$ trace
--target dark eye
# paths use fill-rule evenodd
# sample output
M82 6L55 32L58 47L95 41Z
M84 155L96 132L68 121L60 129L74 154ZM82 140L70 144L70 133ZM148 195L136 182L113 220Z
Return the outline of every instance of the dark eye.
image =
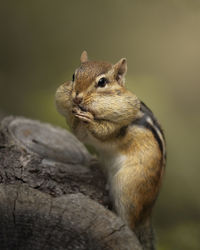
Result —
M97 87L101 87L101 88L105 87L105 86L108 82L108 81L105 77L101 77L103 78L100 78L98 82Z
M75 74L73 74L72 79L73 83L75 79Z

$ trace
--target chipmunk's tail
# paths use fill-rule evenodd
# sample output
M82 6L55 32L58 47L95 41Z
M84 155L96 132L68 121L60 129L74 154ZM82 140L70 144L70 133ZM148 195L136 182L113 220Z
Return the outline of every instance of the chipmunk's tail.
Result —
M137 237L143 248L143 250L155 250L155 236L151 221L150 219L144 223L137 226L134 231Z

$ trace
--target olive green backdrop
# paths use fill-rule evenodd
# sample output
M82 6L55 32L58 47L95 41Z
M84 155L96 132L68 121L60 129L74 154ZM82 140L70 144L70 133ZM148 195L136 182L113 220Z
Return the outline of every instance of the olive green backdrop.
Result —
M4 0L0 4L0 113L21 115L66 127L64 120L55 110L54 95L56 89L63 81L71 79L74 70L79 64L79 58L82 50L86 49L91 59L99 59L114 62L125 56L128 60L127 86L141 98L154 112L162 124L166 134L168 153L168 163L163 187L154 212L154 218L157 235L159 250L193 250L200 249L200 163L199 140L200 114L199 110L200 100L200 0L167 0L163 1L147 0L106 0L96 1L39 0Z

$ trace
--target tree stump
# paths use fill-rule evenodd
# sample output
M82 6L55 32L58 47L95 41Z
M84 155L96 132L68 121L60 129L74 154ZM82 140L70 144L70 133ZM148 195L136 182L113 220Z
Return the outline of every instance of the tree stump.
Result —
M89 154L84 145L77 140L73 135L65 130L46 124L36 121L19 117L8 117L1 121L0 130L0 244L0 249L4 250L17 249L73 249L85 249L90 250L111 249L116 250L127 249L140 250L141 247L134 233L113 213L107 208L108 204L108 195L105 189L105 179L100 170L98 161Z

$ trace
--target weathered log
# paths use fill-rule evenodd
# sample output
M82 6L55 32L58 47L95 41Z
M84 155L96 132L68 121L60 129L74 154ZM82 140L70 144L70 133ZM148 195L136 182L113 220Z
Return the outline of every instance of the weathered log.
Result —
M121 220L121 219L104 207L108 205L108 195L105 189L105 180L98 166L99 163L91 156L83 145L70 133L60 128L57 128L40 122L18 117L8 117L1 122L0 131L0 242L0 249L117 249L141 249L141 248L135 236Z
M30 187L35 188L55 196L59 196L65 194L80 192L89 196L101 202L106 193L104 189L105 185L104 179L98 167L98 163L91 156L83 145L70 133L60 128L56 128L50 125L27 119L21 118L8 117L3 120L1 124L0 135L0 144L1 149L0 154L0 163L1 167L0 172L0 179L1 183L15 183L18 181L22 183L27 183Z

